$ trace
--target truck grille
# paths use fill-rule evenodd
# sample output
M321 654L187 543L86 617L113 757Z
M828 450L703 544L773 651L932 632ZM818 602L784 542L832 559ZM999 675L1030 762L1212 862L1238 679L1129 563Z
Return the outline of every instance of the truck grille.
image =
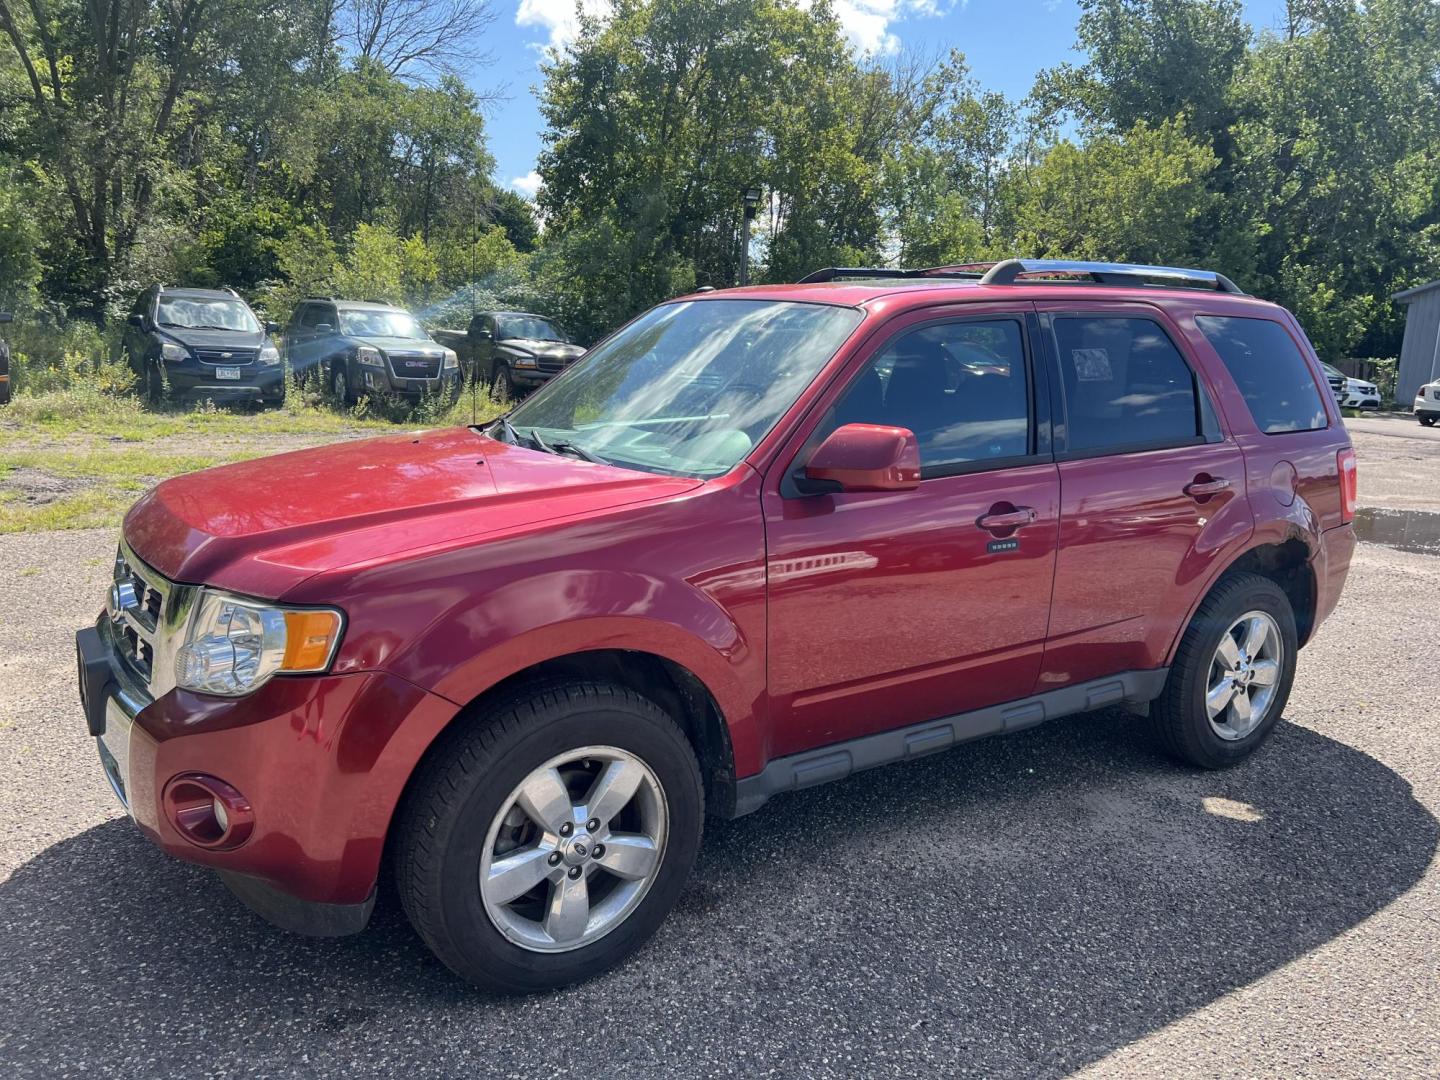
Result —
M557 356L542 356L537 357L537 363L539 370L551 373L562 371L567 366L568 362L565 358Z
M418 353L388 352L387 357L393 374L396 378L407 379L433 379L438 377L443 357Z
M109 641L122 666L147 687L152 685L160 652L161 633L174 586L163 577L140 561L123 541L116 553L110 589L106 604Z
M222 366L241 366L250 364L255 361L258 350L253 348L196 347L192 349L197 359L206 364Z

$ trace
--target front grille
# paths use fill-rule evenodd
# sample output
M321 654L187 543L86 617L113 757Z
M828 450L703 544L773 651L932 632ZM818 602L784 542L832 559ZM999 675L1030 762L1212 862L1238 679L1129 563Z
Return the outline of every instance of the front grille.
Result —
M162 576L144 564L122 543L117 550L113 568L112 583L106 606L110 643L122 665L144 685L151 686L154 676L159 642L167 605L173 586Z
M537 357L537 362L539 370L551 373L555 373L563 370L567 365L568 361L564 357L556 356L542 356Z
M392 373L396 378L407 379L433 379L438 377L443 359L441 356L431 356L421 353L388 352L387 356Z
M253 348L236 348L200 347L191 349L196 357L203 363L220 366L242 366L255 362L258 350Z

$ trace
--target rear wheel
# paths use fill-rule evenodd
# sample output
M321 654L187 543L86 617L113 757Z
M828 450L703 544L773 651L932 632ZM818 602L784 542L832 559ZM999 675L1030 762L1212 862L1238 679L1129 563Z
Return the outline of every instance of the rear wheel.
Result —
M1427 427L1435 424L1436 420L1436 416L1422 415L1418 418L1420 424Z
M695 861L703 823L703 795L696 757L685 735L658 706L628 689L610 684L574 681L523 688L437 748L408 796L397 839L396 879L405 910L424 941L448 967L480 987L505 992L537 991L584 980L616 965L642 945L672 909Z
M1161 743L1171 755L1187 763L1209 769L1228 767L1245 759L1269 736L1283 711L1293 682L1298 644L1293 610L1284 592L1273 581L1255 574L1236 574L1221 581L1204 600L1183 637L1162 696L1152 705L1152 720Z

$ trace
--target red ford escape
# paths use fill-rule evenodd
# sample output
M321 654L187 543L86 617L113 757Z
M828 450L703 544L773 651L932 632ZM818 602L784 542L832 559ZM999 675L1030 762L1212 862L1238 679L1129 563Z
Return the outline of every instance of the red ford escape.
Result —
M385 863L419 934L449 967L482 987L521 992L573 982L612 966L642 945L677 900L696 857L705 815L745 815L776 795L1060 716L1120 703L1142 713L1175 758L1211 770L1245 760L1281 719L1300 649L1335 605L1354 549L1355 458L1316 357L1294 317L1210 272L1147 266L1010 260L987 268L821 271L798 284L712 292L662 304L625 326L541 392L489 427L381 437L213 469L161 483L127 514L104 615L77 636L83 706L108 779L140 829L172 855L216 869L241 900L282 927L324 935L362 930Z

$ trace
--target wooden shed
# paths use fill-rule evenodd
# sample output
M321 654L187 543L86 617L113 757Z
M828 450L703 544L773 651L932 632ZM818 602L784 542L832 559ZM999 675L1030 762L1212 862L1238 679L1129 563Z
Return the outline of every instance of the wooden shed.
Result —
M1395 293L1391 299L1407 307L1405 328L1397 375L1396 398L1401 409L1408 409L1419 387L1440 377L1440 280Z

